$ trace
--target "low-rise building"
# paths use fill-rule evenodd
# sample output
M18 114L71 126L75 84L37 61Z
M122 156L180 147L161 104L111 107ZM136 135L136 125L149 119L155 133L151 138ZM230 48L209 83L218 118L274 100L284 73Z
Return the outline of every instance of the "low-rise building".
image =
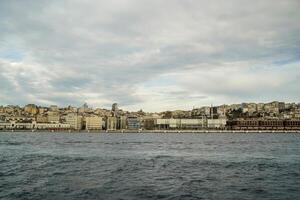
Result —
M212 129L224 129L226 125L226 120L227 122L226 118L220 118L218 119L207 119L207 128Z
M202 129L206 127L206 122L205 118L199 119L175 119L171 118L169 119L157 119L155 125L156 128L159 129Z
M70 124L60 123L33 123L33 129L44 130L69 130L71 128Z

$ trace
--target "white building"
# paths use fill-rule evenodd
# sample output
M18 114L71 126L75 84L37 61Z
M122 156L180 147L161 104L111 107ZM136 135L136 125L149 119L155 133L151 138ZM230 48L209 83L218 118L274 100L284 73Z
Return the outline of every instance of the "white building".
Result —
M62 129L62 130L66 129L70 129L70 125L69 124L55 123L39 123L35 122L35 121L31 123L31 122L26 123L22 122L10 121L12 122L0 122L0 129L20 130L27 129L38 129L42 130L55 129Z
M227 121L225 118L222 118L218 119L207 119L207 128L225 128L226 124L226 120Z
M180 123L180 128L185 129L200 129L204 127L205 127L205 123L204 119L181 119L180 121L181 125Z
M172 119L157 119L156 122L156 127L160 129L196 129L200 129L206 126L206 120L204 119L176 119L170 118Z
M62 130L66 129L70 129L70 125L69 124L57 123L33 123L33 127L36 129L44 130L51 129L62 129Z

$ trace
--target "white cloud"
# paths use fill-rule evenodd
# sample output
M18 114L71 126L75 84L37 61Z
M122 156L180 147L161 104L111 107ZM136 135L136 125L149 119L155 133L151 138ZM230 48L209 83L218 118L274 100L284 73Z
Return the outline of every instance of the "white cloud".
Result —
M284 100L295 100L300 99L295 92L294 84L299 84L299 75L297 71L299 64L300 28L298 8L300 4L297 0L278 1L274 0L254 1L198 1L192 0L182 1L178 0L154 1L141 0L111 1L30 1L22 2L13 0L0 2L0 20L1 98L0 103L24 104L29 103L55 103L61 105L73 104L78 105L86 101L94 106L105 106L111 102L117 102L129 109L144 108L151 110L191 107L196 104L209 104L213 102L228 102L280 98L277 91L284 92Z

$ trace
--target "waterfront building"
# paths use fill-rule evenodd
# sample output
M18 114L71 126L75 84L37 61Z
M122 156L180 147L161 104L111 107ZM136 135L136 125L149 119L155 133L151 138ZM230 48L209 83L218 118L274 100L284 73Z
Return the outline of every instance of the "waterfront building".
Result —
M280 120L276 119L272 120L258 119L249 119L247 120L241 119L237 120L228 120L226 124L227 129L236 130L300 130L300 120Z
M158 119L154 118L145 118L147 119L143 119L143 124L142 128L146 130L154 130L155 128L156 122L157 124L156 120Z
M140 121L138 117L134 116L128 116L127 119L127 129L133 130L136 129L140 129L141 125L140 127Z
M83 121L82 116L81 116L76 113L70 113L68 114L67 114L65 119L67 124L69 124L71 129L80 130L81 130L83 125Z
M28 122L32 123L30 122L35 121L35 118L34 117L24 116L5 116L5 121L10 122L10 121L21 122Z
M206 122L205 118L197 119L175 119L171 118L169 119L157 119L155 125L157 129L196 129L202 129L206 127Z
M161 129L176 129L180 127L180 119L177 119L172 118L168 119L157 119L156 122L156 128L160 130Z
M71 128L70 124L62 123L35 123L35 121L32 125L33 130L34 129L43 130L67 130Z
M102 130L103 123L102 121L102 117L96 116L87 116L89 117L85 117L85 121L86 125L85 126L86 130Z
M207 128L212 129L224 129L226 125L226 120L227 122L226 118L220 118L218 119L207 119Z
M11 121L10 124L10 129L17 129L15 130L19 129L21 130L28 129L33 129L34 127L32 122L21 122Z
M180 124L179 128L182 129L202 129L206 126L204 118L200 119L180 119Z
M112 116L108 116L106 119L106 130L116 130L117 128L117 118Z
M122 129L127 129L127 117L125 116L121 116L117 118L118 122L117 120L117 129L124 130Z
M11 124L12 123L8 122L1 121L0 124L0 130L4 130L11 129Z
M59 123L60 121L60 117L58 112L50 111L48 111L47 114L47 122L50 123Z

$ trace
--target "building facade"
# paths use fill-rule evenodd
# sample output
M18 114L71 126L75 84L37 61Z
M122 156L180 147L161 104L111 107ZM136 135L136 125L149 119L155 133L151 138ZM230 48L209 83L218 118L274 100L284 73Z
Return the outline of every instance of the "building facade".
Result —
M80 130L82 129L83 124L83 120L82 116L81 116L76 113L71 113L67 114L67 115L65 119L67 124L69 124L71 129Z
M86 130L102 130L102 124L103 126L102 117L96 116L88 116L90 117L85 117L86 127L85 125Z

